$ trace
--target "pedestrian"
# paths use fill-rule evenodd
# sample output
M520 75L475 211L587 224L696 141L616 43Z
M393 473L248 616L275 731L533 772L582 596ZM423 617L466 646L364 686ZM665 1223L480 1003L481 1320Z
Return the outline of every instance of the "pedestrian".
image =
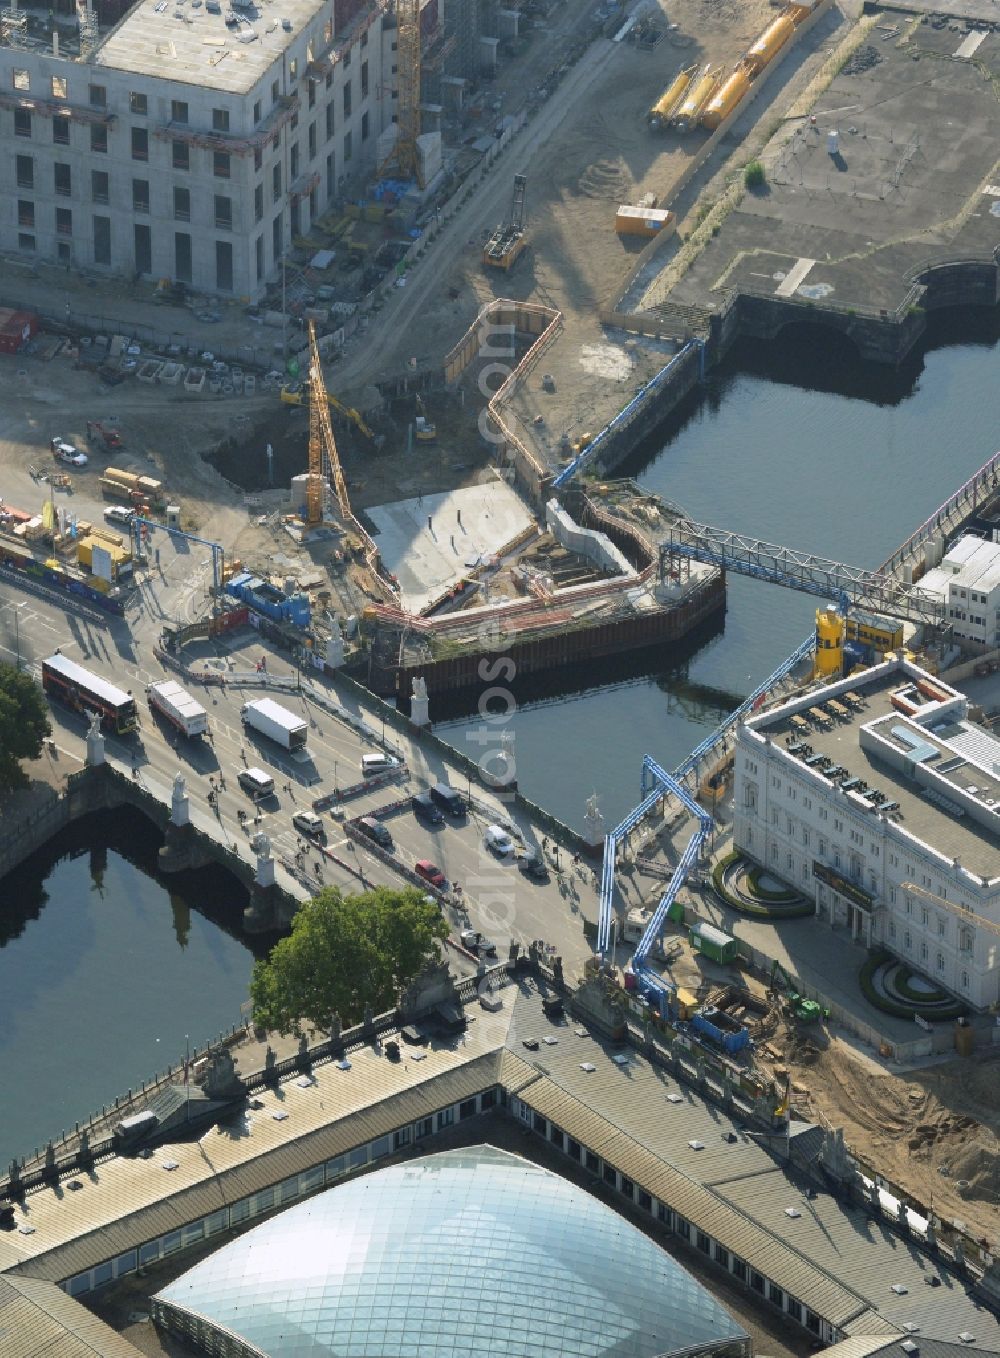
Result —
M427 523L428 531L433 532L432 516L428 514Z
M219 778L220 788L224 791L226 787L226 784L224 775L220 774L220 780Z
M245 766L247 763L247 759L245 747L241 745L240 755L241 753L241 758Z
M320 875L322 871L322 865L320 861L316 861L315 866L316 875Z

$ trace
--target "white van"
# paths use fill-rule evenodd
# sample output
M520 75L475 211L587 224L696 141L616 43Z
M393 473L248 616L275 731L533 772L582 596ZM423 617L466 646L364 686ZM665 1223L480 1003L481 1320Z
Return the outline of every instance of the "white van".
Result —
M254 766L241 771L238 775L238 782L243 789L256 800L274 794L274 779L264 771Z
M364 755L361 760L361 770L364 777L368 777L388 771L396 767L398 762L393 756L382 753Z

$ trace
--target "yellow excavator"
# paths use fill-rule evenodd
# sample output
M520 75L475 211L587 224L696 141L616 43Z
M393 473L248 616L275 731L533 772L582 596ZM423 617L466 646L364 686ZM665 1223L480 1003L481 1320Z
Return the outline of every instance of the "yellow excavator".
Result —
M417 441L426 442L434 442L437 438L436 425L427 418L425 405L421 396L417 394L415 399L417 412L414 423L414 436Z
M327 399L330 408L355 425L361 434L370 440L375 441L375 434L359 412L354 408L346 405L328 392ZM300 406L308 403L308 382L284 386L280 393L280 402L292 406Z

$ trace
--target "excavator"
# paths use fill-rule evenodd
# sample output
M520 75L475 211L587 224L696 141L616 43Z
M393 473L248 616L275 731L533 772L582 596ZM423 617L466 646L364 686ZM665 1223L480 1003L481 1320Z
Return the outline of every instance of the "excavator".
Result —
M374 442L376 437L368 424L356 409L348 406L328 392L327 399L330 408L349 421L368 439ZM280 393L280 402L292 406L300 406L308 403L308 382L284 386Z
M414 422L414 438L420 442L434 442L437 438L436 425L427 418L425 405L421 396L417 394L415 399L417 412Z
M816 1023L822 1018L830 1018L830 1012L815 1001L811 1000L800 994L792 980L776 958L772 965L767 992L772 995L778 995L783 992L788 1012L801 1022L807 1024Z

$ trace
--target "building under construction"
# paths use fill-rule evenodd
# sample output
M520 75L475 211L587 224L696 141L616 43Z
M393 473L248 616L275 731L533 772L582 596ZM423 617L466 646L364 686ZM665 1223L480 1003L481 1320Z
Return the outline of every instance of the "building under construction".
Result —
M545 526L533 525L508 551L489 557L421 614L397 606L375 605L365 611L367 683L376 692L407 700L413 677L422 676L430 692L452 691L482 682L481 660L509 655L519 677L676 641L725 610L725 584L721 571L700 565L682 578L662 574L658 555L645 530L651 512L658 519L671 511L627 481L563 496L563 505L552 499L545 508Z

